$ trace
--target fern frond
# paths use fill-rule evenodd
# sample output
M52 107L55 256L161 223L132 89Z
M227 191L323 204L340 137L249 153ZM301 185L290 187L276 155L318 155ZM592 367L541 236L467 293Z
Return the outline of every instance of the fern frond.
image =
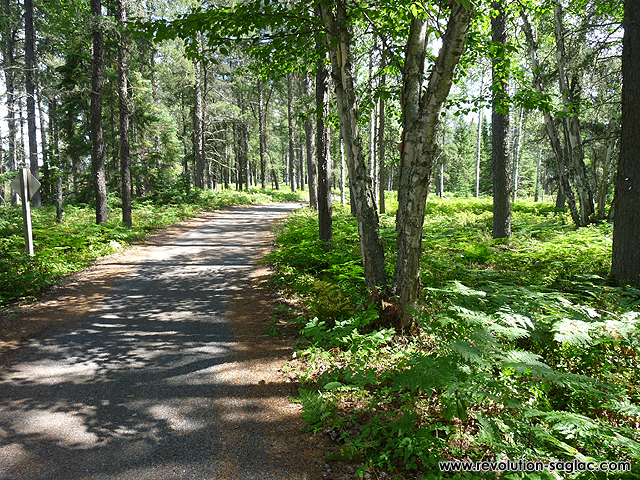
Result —
M461 356L465 360L475 364L488 365L488 362L484 358L486 350L478 346L474 345L468 341L463 339L457 339L449 344L449 348Z
M631 417L635 417L640 419L640 409L637 405L630 403L628 400L623 402L619 401L611 402L605 406L608 408L617 413Z
M547 364L540 360L543 358L541 356L528 351L520 350L512 350L507 352L501 357L504 362L504 366L512 367L516 367L516 370L523 368L528 369L535 368L539 373L541 369L545 373L549 373L553 371Z
M449 356L423 355L416 355L410 360L410 364L408 368L395 376L394 381L395 386L412 391L418 391L423 393L443 388L456 382L460 381L464 374L458 367L456 359Z
M578 345L591 345L594 341L594 337L592 334L596 329L597 326L592 323L585 322L580 320L563 318L555 323L552 329L555 333L554 340L560 343L568 343Z

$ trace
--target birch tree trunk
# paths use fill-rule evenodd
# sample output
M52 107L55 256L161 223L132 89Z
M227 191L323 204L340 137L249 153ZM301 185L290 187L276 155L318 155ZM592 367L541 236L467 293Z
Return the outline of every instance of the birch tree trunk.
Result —
M340 168L340 201L343 206L346 201L346 168L344 147L344 143L341 136L339 139L339 146Z
M572 219L577 226L581 226L581 220L576 203L575 196L569 181L567 164L555 121L550 112L546 108L543 112L545 126L556 161L559 188L558 199L566 200L569 208ZM533 73L533 82L536 89L540 94L544 94L544 87L541 75L541 70L537 52L537 44L534 38L532 29L524 10L521 10L521 17L523 21L523 29L529 49L529 53L530 61Z
M615 124L614 120L612 119L609 124L609 131L611 136L607 142L606 147L601 185L598 191L597 212L597 219L604 219L607 217L606 210L606 202L609 191L611 170L613 165L613 156L617 141L616 135L614 134Z
M15 84L15 59L14 55L16 30L11 0L5 0L4 5L4 10L6 26L3 32L3 66L5 78L6 96L5 102L7 111L8 143L7 158L10 171L17 171L17 155L16 148L17 126L15 116L16 103L15 100L16 93ZM18 196L17 192L12 189L11 192L10 204L15 207Z
M513 162L513 203L517 203L519 180L519 175L521 152L522 138L523 134L522 129L524 111L523 107L520 107L518 117L518 124L516 128L514 137Z
M377 296L379 289L386 290L388 283L385 266L384 252L379 233L378 215L358 126L359 113L354 80L354 60L352 52L352 35L344 0L338 0L335 4L335 9L324 3L319 4L323 21L329 36L327 41L332 67L332 74L336 93L341 134L344 141L351 188L353 192L357 217L361 252L366 283L370 292Z
M540 150L537 162L536 169L536 180L535 187L534 202L538 202L539 200L540 184L541 168L542 150Z
M242 103L242 109L241 111L243 120L241 124L242 138L242 147L243 159L245 170L245 181L246 191L250 191L251 181L250 149L248 127L247 123L245 119L246 109L245 103L243 98Z
M194 124L193 141L195 162L194 177L194 185L202 189L206 188L205 179L205 164L204 145L203 108L202 70L202 66L201 61L196 59L194 62L194 72L195 76L194 89Z
M480 189L480 171L481 163L482 141L482 130L483 110L482 106L479 110L478 119L477 140L476 163L476 180L475 197L479 199ZM484 83L484 74L485 72L483 67L480 86L480 95L482 95Z
M383 96L381 95L379 99L378 146L379 195L378 200L380 213L386 213L385 198L385 191L387 179L386 176L385 156L386 152L385 135L385 102ZM386 86L386 74L382 73L380 80L380 87L383 88ZM385 51L384 48L381 54L381 71L385 66Z
M38 161L35 96L35 38L34 25L34 9L33 0L24 0L25 40L25 84L27 99L27 121L29 152L29 162L31 174L35 177L39 179L39 168ZM41 192L39 189L33 196L31 200L32 205L36 208L41 208Z
M91 130L93 147L92 152L92 169L96 201L96 224L107 222L108 217L104 156L104 143L102 123L102 100L104 65L104 42L101 21L101 0L91 0L91 7L93 26L92 81L91 104Z
M374 87L373 58L374 53L377 48L377 37L375 37L372 51L370 52L369 59L369 78L370 98L371 106L369 118L369 167L372 186L374 194L374 199L377 199L377 191L376 184L378 179L377 176L376 166L377 162L376 155L376 107L373 94Z
M436 151L436 131L440 118L440 114L453 82L453 74L463 52L472 14L458 3L453 3L446 31L442 39L442 46L430 75L427 89L423 93L424 66L427 47L427 20L418 18L412 19L406 49L403 76L402 112L404 135L401 154L398 196L398 210L396 223L398 256L393 275L393 291L398 298L400 326L407 328L413 323L413 317L409 308L415 306L421 289L420 278L420 265L425 207L433 161Z
M127 22L126 0L117 0L118 20L121 36L118 48L118 75L119 97L119 118L120 140L120 160L121 182L122 208L122 221L129 229L132 225L132 212L131 175L130 171L131 165L129 131L129 116L126 55L127 47L127 41L124 30Z
M584 149L582 144L580 120L578 114L579 102L579 86L576 76L570 87L566 67L566 57L564 37L563 14L562 6L556 1L554 7L554 21L556 44L556 57L558 65L558 71L559 85L565 107L565 114L562 119L564 128L568 159L570 160L572 165L573 181L579 200L579 206L580 226L585 226L589 224L595 211L593 195L584 161Z
M297 154L297 183L300 190L303 191L305 190L305 179L304 166L302 146L300 142L296 150ZM300 141L301 142L301 138Z
M288 131L289 159L289 180L291 189L294 193L296 190L296 174L295 170L296 158L295 153L294 130L293 107L292 74L289 74L287 78L287 109Z
M46 123L46 119L44 111L43 98L42 90L40 81L38 81L36 89L37 89L37 104L39 121L40 135L40 139L43 165L48 169L48 164L49 160L48 155L48 148Z

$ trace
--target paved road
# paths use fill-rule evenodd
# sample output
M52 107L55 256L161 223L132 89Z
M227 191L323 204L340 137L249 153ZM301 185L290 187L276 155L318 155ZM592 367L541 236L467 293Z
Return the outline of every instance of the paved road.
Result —
M232 373L237 358L231 333L225 319L226 304L244 285L247 272L254 267L260 247L266 246L265 232L274 220L298 206L294 204L271 204L223 211L212 221L181 236L136 267L113 287L108 298L81 323L51 332L27 343L0 376L0 480L30 480L261 479L302 479L301 472L281 458L287 453L263 432L275 428L270 412L261 412L243 382ZM241 428L241 434L230 437L226 432Z

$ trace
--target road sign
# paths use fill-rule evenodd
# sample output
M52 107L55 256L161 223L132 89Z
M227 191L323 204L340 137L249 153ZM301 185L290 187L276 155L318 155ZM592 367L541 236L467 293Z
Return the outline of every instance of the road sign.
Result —
M22 170L26 170L27 174L27 187L28 197L29 201L33 197L40 187L41 183L32 175L30 171L25 168L20 170ZM16 177L10 184L11 188L15 191L19 193L24 202L23 193L20 182L22 171L20 171Z
M26 249L29 255L33 256L34 254L32 226L30 208L30 200L40 187L40 182L31 174L27 168L21 168L16 178L11 183L11 188L19 193L22 200L23 219Z

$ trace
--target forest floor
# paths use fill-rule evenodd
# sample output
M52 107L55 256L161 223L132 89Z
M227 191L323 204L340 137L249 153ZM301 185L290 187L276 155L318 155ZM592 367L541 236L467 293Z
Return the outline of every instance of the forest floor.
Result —
M289 399L297 394L298 380L281 369L293 354L292 339L284 336L271 337L264 334L272 321L271 313L281 300L266 287L269 268L253 264L225 306L225 319L232 338L230 360L224 362L224 372L212 374L218 379L203 381L213 385L212 399L185 399L189 407L176 407L176 403L150 408L170 410L183 409L181 418L169 418L170 412L158 415L168 425L153 428L168 428L168 434L155 439L157 450L168 450L171 458L171 430L194 429L199 425L208 433L210 417L218 415L225 416L215 426L217 442L209 447L196 445L196 449L219 451L215 479L243 478L349 479L354 470L352 466L338 463L326 464L323 455L333 447L326 437L302 433L301 408ZM94 427L99 415L95 416L77 438L59 438L59 432L39 431L33 418L20 427L5 425L25 414L25 403L45 393L16 392L28 383L31 389L36 382L32 377L28 382L20 364L33 365L35 360L24 355L24 350L45 344L51 349L51 341L41 339L58 335L75 335L97 318L96 314L113 295L114 287L143 270L147 262L191 232L214 222L229 211L206 213L153 235L140 244L100 259L90 268L70 276L32 303L15 305L0 312L0 384L5 384L0 400L0 480L23 470L28 478L46 478L50 474L62 478L77 478L66 474L50 458L53 446L75 448L84 442L82 450L91 450L92 444L99 447L93 457L87 453L71 455L79 462L87 462L84 478L127 478L140 475L140 469L157 463L161 454L155 452L147 459L140 453L127 474L122 464L114 475L103 476L96 464L97 458L120 462L107 456L115 446L140 450L141 440L124 441L120 432L104 432L111 428L106 421L100 430ZM47 415L61 415L62 410L73 425L85 417L83 412L74 410L69 401L80 393L75 394L47 403ZM273 242L270 229L257 233L250 242L257 258L267 253ZM127 435L149 441L147 427L129 428ZM232 208L243 220L249 212L261 216L260 207ZM163 478L193 478L186 468L169 475L164 465ZM176 436L174 450L180 450L192 440ZM189 375L201 375L209 369L189 366ZM130 412L140 407L127 399L121 404ZM208 403L216 406L206 416L198 411ZM69 383L87 383L86 377L70 382L66 377L59 390ZM188 461L183 458L176 465L197 463L198 454ZM255 463L254 467L233 465L235 461ZM83 400L87 408L94 408L90 399ZM128 398L139 397L139 392L133 390ZM157 416L145 421L160 424ZM262 464L271 471L257 472ZM38 419L45 414L39 404ZM171 380L164 373L161 381ZM50 378L43 383L57 382ZM166 327L176 329L172 322Z

